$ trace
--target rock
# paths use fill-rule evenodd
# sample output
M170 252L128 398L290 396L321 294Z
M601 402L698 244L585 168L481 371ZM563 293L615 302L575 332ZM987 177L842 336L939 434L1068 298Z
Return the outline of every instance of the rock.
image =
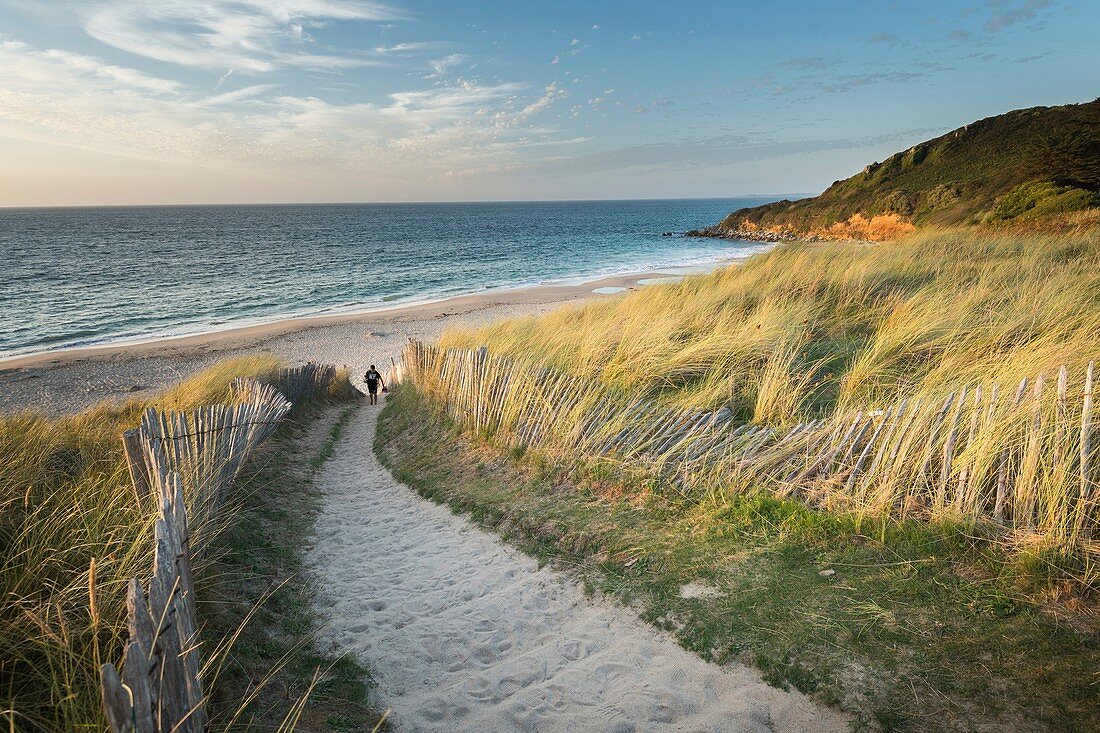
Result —
M836 571L830 568L819 571L819 575L826 577L829 577L835 575Z
M138 385L134 384L136 385L132 385L125 389L125 392L130 393L141 391L147 388L142 385Z

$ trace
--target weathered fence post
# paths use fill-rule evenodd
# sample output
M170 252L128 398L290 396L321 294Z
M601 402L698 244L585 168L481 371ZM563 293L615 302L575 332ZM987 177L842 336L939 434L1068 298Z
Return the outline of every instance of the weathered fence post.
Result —
M193 505L202 513L212 511L252 450L271 434L293 405L272 387L243 379L235 383L236 396L247 401L229 408L220 404L198 409L189 414L145 412L139 429L124 432L123 446L136 497L141 504L148 495L156 496L159 513L155 523L155 546L153 572L146 595L138 578L130 581L127 596L130 638L125 647L122 674L111 662L101 666L102 703L112 733L204 733L207 722L200 670L201 664L191 564L194 549L185 499L185 483ZM329 388L336 369L307 365L284 373L299 394Z
M137 504L140 506L151 491L148 470L145 463L140 433L140 429L130 429L123 432L122 441L125 456Z
M1091 440L1091 415L1093 403L1094 362L1090 362L1087 369L1083 400L1080 440L1079 472L1080 480L1080 502L1075 531L1080 532L1084 526L1088 517L1091 494L1090 466Z

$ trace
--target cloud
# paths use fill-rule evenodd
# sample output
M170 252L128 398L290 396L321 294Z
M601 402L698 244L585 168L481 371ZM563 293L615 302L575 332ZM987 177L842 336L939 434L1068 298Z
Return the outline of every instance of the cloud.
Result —
M983 26L986 30L992 32L999 32L1022 22L1038 19L1041 12L1052 5L1052 0L1025 0L1020 4L1010 3L996 3L1004 9L995 10Z
M195 104L199 106L212 106L232 104L247 99L251 99L262 95L269 91L278 88L278 85L272 84L261 84L257 85L252 85L235 90L208 97L197 102Z
M437 79L447 75L449 71L463 63L467 59L463 54L453 53L442 58L434 60L428 63L433 72L423 77L426 79Z
M425 183L455 171L474 172L539 157L527 149L534 145L550 146L564 138L555 130L532 124L530 119L567 94L555 82L534 94L526 84L513 82L483 83L473 80L440 81L432 88L393 92L377 100L338 103L312 95L275 94L276 84L254 84L212 95L85 56L51 50L37 50L24 43L0 39L0 138L44 143L88 152L154 162L175 169L186 165L218 172L269 176L274 171L323 182L330 171Z
M566 96L565 90L560 87L557 82L553 82L545 87L543 95L522 109L520 116L525 118L536 114L550 107L554 101Z
M21 42L0 40L0 69L6 69L10 72L20 69L34 78L53 79L60 75L69 75L71 79L81 78L87 81L102 80L110 88L136 90L164 94L176 94L183 88L178 82L146 74L134 69L106 63L94 57L58 49L35 50Z
M125 51L156 60L186 66L219 70L230 69L245 73L267 72L278 68L295 67L317 70L347 68L379 64L388 53L407 49L377 49L364 53L305 50L315 45L305 29L333 20L354 21L376 21L401 19L402 13L381 3L346 0L205 0L201 2L176 2L172 0L114 0L83 7L78 11L84 30L97 40Z
M818 56L791 59L781 64L785 67L808 70L823 70L834 66L838 64L840 60L834 59L828 59Z
M838 93L847 92L860 87L883 83L901 83L912 82L924 78L926 74L919 72L911 72L895 71L887 72L836 76L821 86L822 90L829 93Z

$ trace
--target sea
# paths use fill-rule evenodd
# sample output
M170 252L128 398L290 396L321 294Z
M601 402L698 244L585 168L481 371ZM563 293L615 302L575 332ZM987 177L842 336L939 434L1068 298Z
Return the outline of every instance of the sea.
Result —
M622 273L700 267L751 253L764 245L755 242L681 237L684 231L714 224L735 209L776 200L775 196L719 199L553 202L29 208L0 209L0 358L89 345L146 340L211 331L293 317L380 309L473 293L555 283L578 283Z

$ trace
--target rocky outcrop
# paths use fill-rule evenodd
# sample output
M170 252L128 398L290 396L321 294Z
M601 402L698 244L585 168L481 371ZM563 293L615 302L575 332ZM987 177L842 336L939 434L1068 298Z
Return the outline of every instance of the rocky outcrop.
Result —
M827 240L816 235L800 236L790 232L740 228L730 229L716 226L686 231L684 237L696 237L730 239L776 243L791 241L810 241L815 242Z

